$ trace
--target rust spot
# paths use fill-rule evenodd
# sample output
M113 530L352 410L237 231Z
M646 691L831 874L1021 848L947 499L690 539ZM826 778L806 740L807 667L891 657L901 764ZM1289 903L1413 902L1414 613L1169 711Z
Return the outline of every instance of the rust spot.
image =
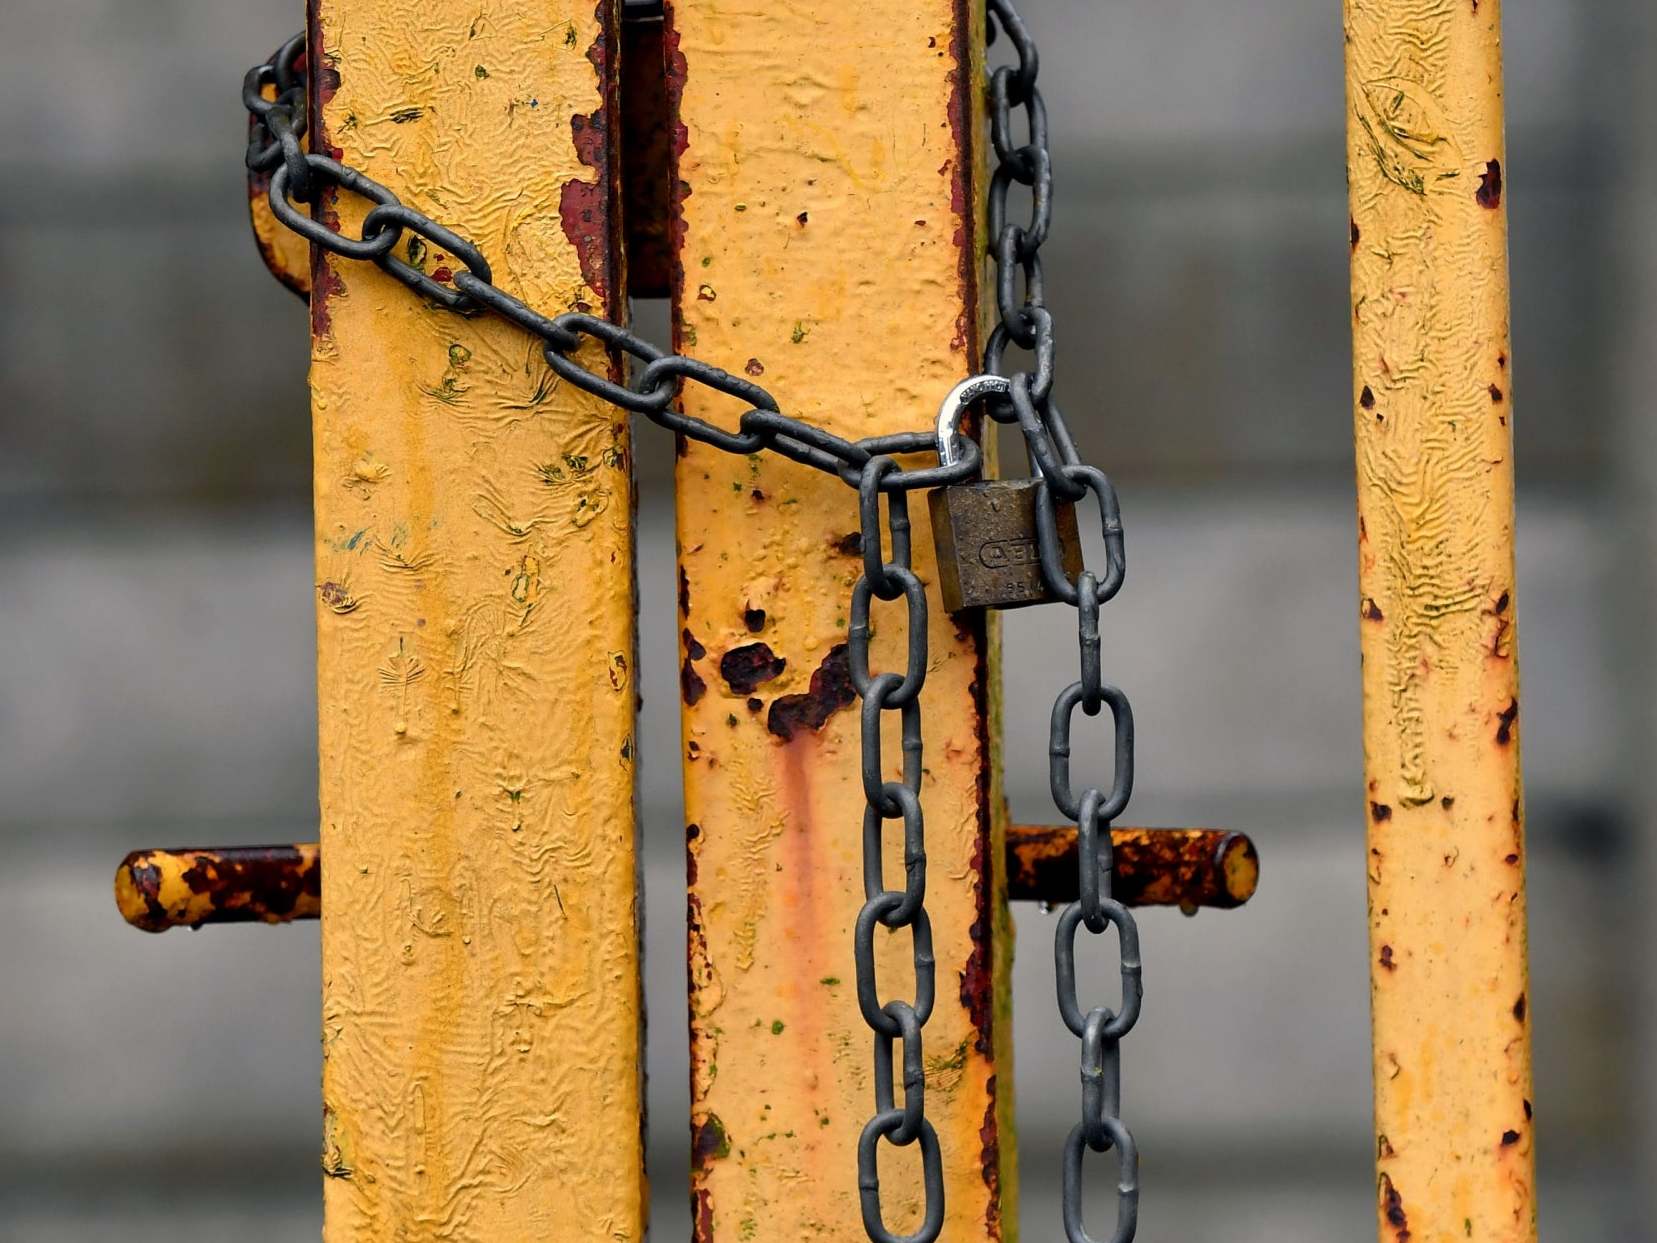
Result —
M745 607L743 617L745 626L750 633L758 633L764 628L767 618L765 610L761 608L755 608L750 605Z
M686 705L693 706L699 702L706 692L706 683L692 664L691 658L687 655L680 672L682 698Z
M344 282L322 248L312 247L310 308L312 333L319 338L331 336L331 299L344 291ZM338 212L332 207L333 197L338 191L325 191L323 199L316 204L315 211L318 219L332 228L338 227Z
M1502 192L1502 170L1499 160L1493 159L1487 162L1485 169L1480 175L1480 184L1476 192L1476 199L1480 206L1490 209L1500 208Z
M1258 853L1247 836L1218 829L1149 829L1120 827L1114 830L1114 897L1129 906L1174 905L1188 910L1201 907L1232 908L1247 902L1255 893L1259 871ZM1066 903L1077 899L1077 840L1074 826L1009 825L1006 831L1006 874L1009 899Z
M608 299L608 264L610 237L608 203L609 189L604 172L607 156L607 138L604 114L602 108L589 115L575 115L570 122L578 158L582 164L600 171L600 176L592 181L573 178L562 186L559 208L564 233L576 251L583 280L603 301Z
M615 131L607 121L620 113L620 76L611 69L609 50L609 4L601 0L596 8L600 33L587 50L587 57L594 66L605 96L599 108L588 115L577 114L571 117L572 138L579 163L595 171L592 181L572 177L561 189L559 211L564 233L576 251L583 280L610 312L620 311L619 305L612 305L612 295L620 296L611 278L621 246L620 213L609 210L611 203L620 202L620 167L615 155Z
M801 211L796 217L797 222L802 228L808 223L809 217L807 211Z
M1394 1186L1390 1175L1383 1173L1380 1177L1381 1203L1382 1214L1388 1226L1394 1231L1396 1243L1408 1243L1411 1237L1401 1195Z
M1498 726L1495 736L1496 743L1505 746L1511 742L1512 736L1518 713L1518 707L1517 698L1512 698L1507 708L1500 713L1498 719Z
M687 888L688 892L687 923L694 932L701 929L700 904L695 892L698 878L699 865L696 851L692 846L701 835L701 829L699 824L692 822L685 826Z
M763 503L767 498L767 494L761 489L756 487L751 490L750 495L751 499L757 503Z
M782 696L771 703L767 719L767 730L785 741L791 741L800 731L817 731L838 711L855 701L855 689L851 680L847 645L842 643L831 648L811 677L808 692Z
M1389 971L1396 970L1393 948L1389 945L1383 945L1380 950L1379 959L1380 966Z
M997 1077L991 1074L986 1081L987 1101L979 1133L980 1145L980 1173L988 1192L985 1211L986 1239L998 1241L1001 1237L1001 1206L998 1127L997 1122Z
M746 702L746 706L750 712L759 712L764 706L763 701L758 697L750 697Z
M1505 395L1502 389L1493 383L1488 386L1489 395L1493 404L1500 404L1505 400Z
M682 630L682 639L688 658L692 660L700 660L706 656L706 648L699 642L688 628Z
M714 1219L710 1192L705 1188L698 1188L693 1191L692 1200L694 1227L694 1243L714 1243Z
M1516 853L1509 853L1504 858L1504 862L1510 865L1518 864L1519 860L1519 855Z
M854 531L831 541L831 546L837 553L850 556L862 556L863 538L860 531Z
M1526 995L1520 994L1511 1011L1516 1021L1523 1023L1526 1018L1528 1005Z
M749 695L759 686L780 676L786 667L786 659L776 656L766 643L758 642L731 649L720 658L720 673L734 694Z
M961 157L945 161L939 173L950 177L951 212L956 225L952 238L958 257L958 314L950 348L974 356L979 350L978 321L981 242L977 236L978 206L973 193L974 144L981 139L974 129L973 116L981 98L979 84L972 70L971 23L957 10L950 33L950 53L954 64L948 75L949 91L946 114L951 140L951 150Z
M117 904L126 920L147 931L160 932L170 927L232 922L280 922L316 918L320 912L320 850L314 843L309 845L135 852L126 857L116 875ZM168 881L169 866L176 871L176 880Z
M1504 352L1499 353L1497 358L1498 366L1503 369L1507 368L1508 359L1507 354Z
M1501 1144L1504 1148L1518 1143L1520 1138L1519 1132L1515 1130L1510 1129L1504 1131L1501 1138Z
M1507 610L1510 604L1511 599L1509 591L1504 590L1495 602L1494 609L1497 614L1501 614Z
M1448 811L1454 807L1455 803L1455 797L1446 795L1441 798L1440 802L1443 810Z
M1372 410L1376 404L1376 400L1371 386L1365 385L1359 398L1360 404L1365 410Z
M1360 241L1360 231L1355 219L1349 217L1350 231L1350 244L1351 250L1355 253Z
M682 118L682 100L687 77L687 62L681 47L681 36L675 26L673 6L667 5L662 25L662 62L667 104L665 115L672 121L669 153L670 175L669 248L672 255L683 256L686 232L684 203L692 188L680 175L681 160L688 146L688 129ZM672 330L675 347L681 349L689 345L683 313L685 264L678 262L669 264L671 283Z
M687 573L682 564L678 570L678 589L677 600L681 616L688 618L690 610L690 586Z
M1392 816L1392 808L1387 804L1371 801L1370 808L1372 818L1378 823L1390 820Z
M1365 597L1362 602L1360 612L1363 619L1374 622L1384 621L1384 614L1372 597Z
M1530 1099L1523 1099L1523 1109L1527 1122L1532 1120L1533 1116L1533 1107Z
M753 377L757 377L763 375L765 371L763 364L756 358L751 357L747 361L744 367L745 373Z

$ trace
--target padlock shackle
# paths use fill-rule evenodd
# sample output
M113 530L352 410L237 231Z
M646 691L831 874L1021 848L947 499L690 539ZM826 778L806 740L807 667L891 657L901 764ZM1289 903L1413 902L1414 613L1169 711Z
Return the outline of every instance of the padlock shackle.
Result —
M941 467L955 465L960 461L958 446L960 416L973 404L985 397L994 395L1007 396L1012 391L1010 378L989 374L981 374L964 380L952 388L942 401L937 418L936 429L937 450Z

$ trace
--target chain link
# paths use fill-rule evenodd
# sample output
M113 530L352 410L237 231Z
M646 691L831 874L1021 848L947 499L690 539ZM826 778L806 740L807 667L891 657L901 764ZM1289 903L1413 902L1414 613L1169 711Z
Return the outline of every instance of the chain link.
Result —
M920 697L929 660L927 592L912 566L908 493L972 481L981 474L982 450L973 438L957 438L936 465L902 468L896 456L938 452L933 429L848 440L784 414L766 389L702 360L664 351L622 326L582 312L545 316L495 284L487 258L466 238L408 205L358 170L301 147L308 125L300 35L244 78L242 101L256 122L246 165L270 174L269 199L275 217L315 245L339 257L373 262L433 305L464 316L493 314L537 338L550 370L572 385L698 443L743 456L766 450L839 478L857 490L864 564L851 598L847 648L852 682L861 701L862 863L865 900L854 924L855 995L872 1036L875 1109L857 1144L858 1188L864 1228L872 1243L934 1243L942 1229L945 1208L942 1157L936 1130L926 1116L923 1034L936 998L936 965L925 902L926 866ZM1010 0L987 0L990 40L1005 36L1017 58L989 76L990 138L997 162L989 185L987 214L998 320L985 342L983 373L1001 377L984 406L992 419L1018 425L1037 481L1036 540L1043 579L1053 596L1077 608L1081 680L1062 691L1053 709L1049 746L1053 800L1078 825L1080 897L1061 914L1055 933L1055 974L1061 1018L1081 1042L1082 1117L1064 1146L1061 1208L1068 1243L1095 1243L1082 1221L1082 1164L1085 1151L1118 1153L1118 1211L1111 1243L1132 1243L1137 1224L1137 1148L1120 1118L1120 1043L1139 1019L1141 997L1138 932L1130 912L1112 898L1111 823L1129 800L1133 777L1133 719L1126 695L1102 681L1098 608L1119 591L1126 568L1115 488L1104 474L1083 462L1054 397L1055 345L1040 253L1052 226L1052 170L1037 48ZM923 1219L912 1234L896 1235L883 1220L877 1150L883 1138L898 1148L918 1144L922 1160ZM1090 717L1109 707L1115 728L1115 761L1108 794L1095 784L1074 795L1070 775L1070 726L1077 705ZM1122 985L1120 1005L1082 1010L1075 991L1075 938L1083 926L1094 936L1116 929ZM1099 504L1107 561L1103 575L1067 576L1056 508L1091 494ZM915 1000L881 1000L876 973L876 938L880 929L910 935ZM905 604L906 660L904 672L874 672L869 661L874 601ZM355 239L300 210L327 186L372 204ZM699 385L745 405L732 430L684 413L676 404L686 383ZM446 251L462 265L445 283L394 254L405 233ZM588 367L576 355L591 340L636 363L631 385ZM902 822L904 888L887 889L882 862L886 822ZM898 716L902 778L888 780L882 759L883 717ZM1014 185L1029 189L1029 214L1022 225L1008 215ZM1008 367L1014 348L1031 357L1028 370ZM1022 113L1023 142L1015 138L1015 113ZM653 0L627 0L629 15Z
M1131 707L1124 692L1103 682L1098 609L1118 593L1125 574L1123 532L1116 493L1107 475L1083 462L1052 394L1056 356L1052 318L1046 307L1040 251L1051 229L1052 173L1045 105L1037 83L1039 61L1036 46L1010 0L988 0L993 31L1006 36L1017 62L993 69L989 84L991 140L997 162L990 184L987 215L999 318L985 346L984 372L1011 375L1007 398L990 406L991 417L1018 425L1037 478L1036 541L1043 581L1051 595L1077 609L1080 680L1061 691L1053 707L1049 740L1051 792L1056 806L1078 825L1079 898L1060 915L1055 932L1055 982L1060 1016L1081 1042L1081 1118L1066 1140L1061 1171L1061 1212L1067 1243L1096 1243L1082 1217L1084 1153L1117 1153L1117 1213L1110 1243L1132 1243L1138 1226L1138 1150L1121 1117L1121 1043L1139 1020L1142 995L1138 929L1129 910L1112 898L1112 821L1123 812L1133 789L1134 731ZM1081 928L1096 936L1115 928L1123 993L1119 1004L1082 1010L1076 990L1076 939ZM1075 795L1070 771L1072 721L1078 705L1089 718L1109 707L1114 729L1114 763L1109 786L1091 785ZM1099 508L1107 562L1101 575L1084 571L1072 581L1065 568L1056 505L1085 498L1091 492ZM1008 204L1015 185L1029 188L1028 223L1012 220ZM1006 355L1015 347L1030 355L1034 365L1023 372L1009 369ZM1017 144L1014 112L1022 112L1025 143Z

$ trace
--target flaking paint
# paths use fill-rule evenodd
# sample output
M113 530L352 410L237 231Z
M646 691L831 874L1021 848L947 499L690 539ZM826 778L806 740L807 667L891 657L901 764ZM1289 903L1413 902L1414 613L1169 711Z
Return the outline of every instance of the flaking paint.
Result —
M844 647L849 594L860 568L846 542L856 523L855 494L842 483L770 455L740 459L691 443L677 462L683 622L713 654L753 645L747 611L761 603L772 678L752 685L709 675L683 706L691 896L692 1115L720 1118L730 1152L698 1163L692 1177L698 1240L862 1237L853 1152L873 1105L869 1038L855 1004L850 928L860 903L858 725ZM785 411L850 437L930 426L941 395L974 368L978 331L981 21L976 5L939 0L862 10L742 6L731 0L669 3L664 38L675 124L675 321L678 346L735 372L757 373ZM989 727L993 628L949 619L933 593L925 714L928 899L939 963L937 1008L926 1029L929 1115L940 1129L947 1183L945 1238L1010 1238L1012 1142L1005 1126L1006 976L1010 961ZM882 1156L884 1199L893 1229L912 1229L920 1211L913 1150ZM879 950L880 978L890 996L913 988L906 948L896 938ZM873 652L878 668L901 662L902 610L881 609ZM726 427L741 411L732 402L690 391L686 409ZM914 498L918 572L930 585L935 577L923 498Z
M626 417L554 380L532 338L492 318L465 319L430 308L371 265L321 259L312 303L322 842L330 863L323 880L325 1240L441 1238L463 1243L642 1240L644 1227L633 751L635 688L630 450ZM547 314L586 307L615 315L622 285L612 226L592 217L571 237L560 209L573 192L602 217L613 185L609 127L590 124L610 108L614 11L585 0L312 0L312 79L322 144L473 240L489 258L499 284ZM397 251L438 277L455 263L431 244L410 249L406 238ZM365 205L329 196L320 214L355 230ZM589 348L583 361L604 370L605 355Z
M1359 538L1359 621L1363 658L1379 1237L1387 1243L1531 1243L1535 1238L1530 1042L1523 1004L1527 983L1518 674L1514 625L1513 484L1499 0L1346 0L1345 10Z

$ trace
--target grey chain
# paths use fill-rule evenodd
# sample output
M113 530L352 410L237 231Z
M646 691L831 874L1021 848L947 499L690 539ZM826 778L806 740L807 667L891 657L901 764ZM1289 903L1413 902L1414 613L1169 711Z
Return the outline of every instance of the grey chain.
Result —
M1037 479L1037 543L1043 580L1052 595L1077 609L1080 679L1060 692L1052 711L1049 746L1051 794L1057 806L1078 828L1079 899L1062 912L1055 931L1055 978L1059 1015L1081 1042L1081 1119L1067 1137L1062 1160L1061 1211L1067 1243L1096 1243L1083 1220L1083 1159L1086 1151L1118 1153L1117 1215L1110 1243L1132 1243L1138 1226L1138 1154L1132 1135L1120 1118L1121 1076L1120 1042L1138 1022L1142 993L1138 930L1130 911L1112 898L1112 823L1127 806L1133 782L1134 732L1131 707L1123 691L1102 681L1098 609L1118 593L1126 571L1123 533L1115 489L1103 473L1083 463L1052 394L1055 355L1052 318L1046 308L1040 250L1051 228L1052 174L1045 105L1037 83L1039 54L1011 0L988 0L989 11L1013 47L1017 63L994 68L990 80L991 138L997 162L989 190L988 222L996 273L997 323L985 346L984 371L1004 374L1007 348L1015 345L1033 355L1035 369L1012 375L1009 399L988 408L994 419L1018 423ZM1119 1008L1081 1009L1076 990L1076 936L1081 927L1098 936L1114 926L1118 938L1122 996ZM1071 726L1078 705L1090 717L1109 706L1114 728L1114 765L1108 795L1093 785L1074 795L1070 774ZM1103 577L1085 571L1071 582L1063 566L1056 512L1057 502L1076 502L1091 493L1099 506L1107 557ZM1029 224L1009 220L1007 199L1015 183L1030 188ZM1016 141L1013 113L1023 111L1026 142Z
M872 1243L935 1243L945 1219L942 1159L936 1130L926 1117L922 1030L935 1006L936 969L926 897L920 694L928 665L926 594L912 567L908 493L978 479L983 457L976 440L960 440L958 461L902 470L895 455L936 452L933 429L851 440L782 414L766 389L705 362L662 350L621 326L583 312L544 316L494 284L489 263L476 247L359 171L300 146L307 127L303 36L296 36L244 79L243 102L256 122L246 161L251 170L268 173L270 209L283 224L331 254L373 263L437 306L467 317L489 311L537 337L550 369L573 385L684 437L738 455L767 450L840 478L858 491L864 573L853 588L848 633L849 669L861 703L864 903L855 922L854 953L858 1006L874 1037L875 1114L862 1129L857 1151L859 1197L865 1230ZM1068 1243L1094 1243L1081 1221L1081 1153L1117 1149L1120 1169L1118 1225L1110 1243L1132 1243L1137 1213L1137 1154L1120 1118L1120 1042L1139 1017L1140 985L1137 932L1129 911L1111 898L1111 822L1125 807L1132 783L1133 725L1126 697L1101 681L1097 609L1120 588L1125 562L1116 494L1106 475L1083 463L1052 395L1054 349L1039 252L1050 226L1052 183L1045 110L1036 82L1039 55L1010 0L986 0L993 23L1013 44L1018 64L997 67L990 76L991 135L997 161L987 204L1000 317L985 346L984 371L1007 375L1006 353L1015 346L1034 355L1034 370L1012 370L1009 396L987 407L993 419L1019 424L1037 478L1037 542L1044 581L1054 596L1078 608L1082 679L1062 692L1053 712L1050 748L1053 797L1078 824L1082 896L1059 919L1055 955L1061 1016L1082 1042L1083 1119L1066 1142L1063 1173L1063 1214ZM919 1228L900 1237L884 1224L876 1162L882 1137L899 1147L920 1143L925 1208ZM1075 996L1074 947L1078 924L1097 934L1114 924L1120 937L1123 998L1120 1012L1101 1007L1082 1013ZM1068 773L1071 717L1077 705L1093 716L1107 703L1115 721L1115 773L1109 798L1092 786L1073 798ZM1109 564L1103 577L1066 578L1055 507L1091 493L1099 503ZM875 926L911 930L915 1001L881 1001L876 979ZM901 599L907 614L906 672L870 672L873 601ZM299 210L328 185L373 202L357 239L343 234ZM671 407L687 380L747 404L734 433ZM392 253L405 232L448 251L465 267L442 283ZM630 387L587 369L572 356L586 337L596 340L639 364ZM903 822L904 888L886 889L882 864L883 824ZM881 758L882 713L899 714L902 780L886 781ZM1014 183L1032 189L1029 226L1007 220L1007 200ZM895 1041L902 1041L903 1104L897 1104ZM1025 113L1028 142L1014 142L1012 113ZM884 494L891 558L885 560L880 509Z

